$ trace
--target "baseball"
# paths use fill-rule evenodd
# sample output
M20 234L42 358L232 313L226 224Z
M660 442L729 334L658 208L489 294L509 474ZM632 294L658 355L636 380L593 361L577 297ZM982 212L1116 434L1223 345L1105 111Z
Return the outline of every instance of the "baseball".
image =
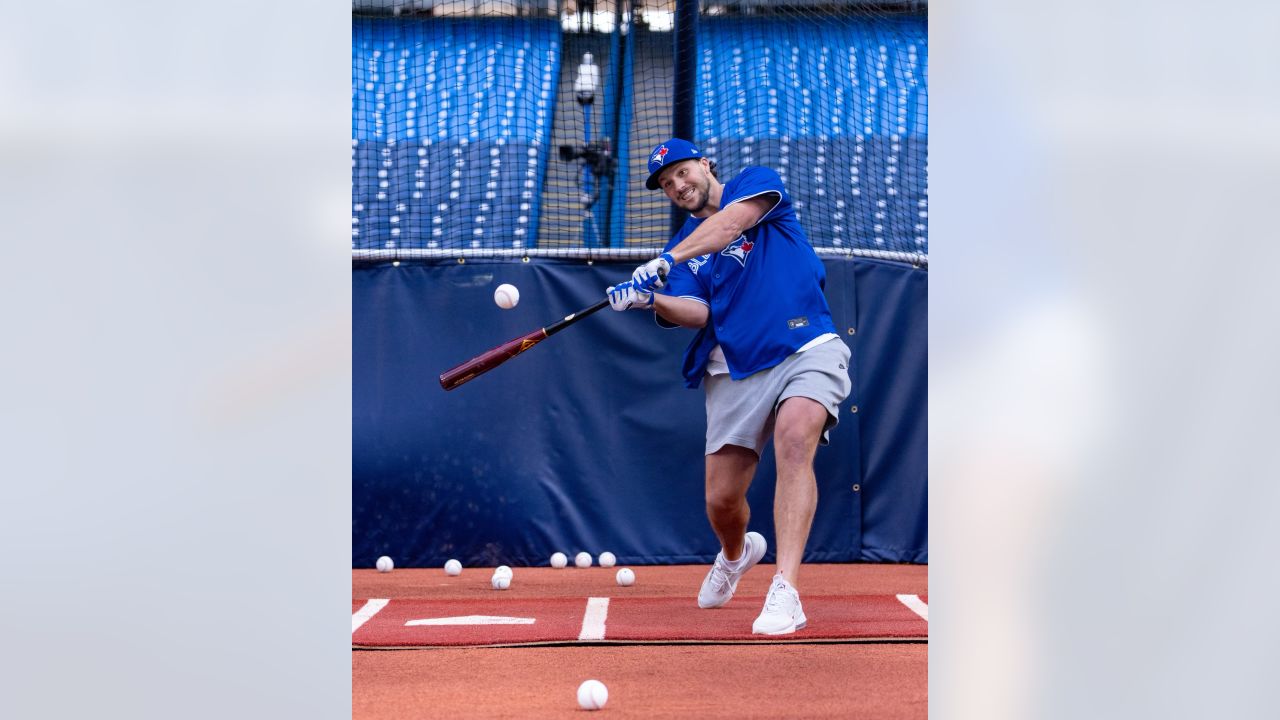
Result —
M633 571L628 568L622 568L617 572L616 577L617 584L621 586L628 587L633 585L635 581L635 576Z
M384 573L389 572L394 568L394 564L391 558L387 556L380 556L376 562L376 567L378 571Z
M616 563L616 556L611 552L606 551L600 554L598 561L600 567L606 567L604 568L613 567Z
M498 286L494 292L494 301L501 309L510 309L515 307L519 301L519 290L513 285L504 283Z
M565 568L567 565L567 556L561 552L555 552L550 559L551 566L555 568Z
M455 559L450 559L445 563L444 568L447 575L454 576L460 575L462 568L461 563Z
M591 679L583 682L579 687L577 693L578 703L582 709L591 710L597 710L603 708L608 698L608 691L605 685L597 680Z
M575 557L575 565L579 568L586 568L591 567L593 561L591 555L586 552L580 552Z
M509 588L512 580L512 575L499 574L495 573L491 579L491 584L494 590L505 590Z
M494 572L494 576L500 575L504 575L509 578L513 576L513 571L510 567L505 565L501 565L496 568Z

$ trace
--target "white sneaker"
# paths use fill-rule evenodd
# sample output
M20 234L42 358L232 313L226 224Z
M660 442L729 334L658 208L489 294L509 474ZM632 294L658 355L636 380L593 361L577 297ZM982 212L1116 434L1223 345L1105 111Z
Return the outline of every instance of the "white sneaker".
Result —
M762 612L753 624L752 633L757 634L776 635L789 634L806 627L807 619L803 611L798 591L780 575L775 575L764 605Z
M767 542L763 536L755 532L748 532L745 537L743 554L738 560L746 560L737 571L730 570L722 551L718 554L715 561L704 581L698 595L698 606L705 609L721 607L731 599L742 575L760 561L767 549Z

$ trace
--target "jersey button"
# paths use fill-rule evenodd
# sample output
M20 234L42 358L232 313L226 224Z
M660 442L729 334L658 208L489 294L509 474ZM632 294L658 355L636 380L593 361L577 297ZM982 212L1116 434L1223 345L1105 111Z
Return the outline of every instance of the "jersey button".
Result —
M720 274L718 273L714 275L715 280L720 278Z

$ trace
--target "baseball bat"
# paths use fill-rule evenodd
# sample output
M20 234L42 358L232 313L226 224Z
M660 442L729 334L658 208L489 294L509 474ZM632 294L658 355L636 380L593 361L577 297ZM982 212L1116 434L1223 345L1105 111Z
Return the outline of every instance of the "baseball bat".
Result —
M479 355L447 371L439 376L440 384L445 391L451 390L521 354L546 338L609 305L609 300L606 298L580 311L573 313L554 323L502 344Z

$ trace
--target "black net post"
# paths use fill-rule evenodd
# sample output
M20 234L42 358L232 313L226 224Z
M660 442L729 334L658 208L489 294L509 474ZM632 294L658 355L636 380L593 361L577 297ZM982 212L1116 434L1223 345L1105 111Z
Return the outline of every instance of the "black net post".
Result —
M696 142L695 123L697 52L697 42L699 7L699 0L677 0L673 35L674 47L673 57L675 61L673 83L672 136ZM670 230L673 235L682 227L688 216L687 212L672 205Z

